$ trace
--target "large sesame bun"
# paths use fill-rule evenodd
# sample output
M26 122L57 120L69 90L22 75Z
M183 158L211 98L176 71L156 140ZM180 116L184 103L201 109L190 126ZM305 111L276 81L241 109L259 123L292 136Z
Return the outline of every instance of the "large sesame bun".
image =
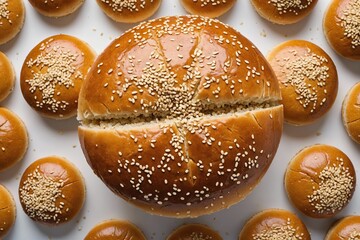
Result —
M277 80L265 59L252 43L233 29L216 20L195 16L166 17L144 23L130 30L112 43L99 57L91 69L80 93L78 118L83 122L79 129L79 136L82 148L88 162L94 171L110 189L127 201L155 214L177 217L193 217L214 212L232 205L243 199L258 183L267 170L276 152L282 131L283 117L282 106L278 104L280 96Z
M16 206L13 198L11 194L5 187L0 184L0 239L2 239L8 234L15 222L16 216Z
M121 240L121 239L125 240L129 239L130 240L146 240L146 238L142 232L137 226L130 222L121 220L108 220L98 224L91 229L84 239L85 240Z
M1 172L11 167L17 163L22 160L28 148L28 137L27 130L22 120L14 113L6 108L0 107L0 168L0 172Z
M133 0L129 1L107 0L96 0L99 6L105 14L113 20L117 22L129 23L133 23L142 21L154 15L160 6L162 0Z
M360 238L360 216L348 216L339 220L333 225L331 227L327 233L325 239L323 240L338 240L340 239L355 240Z
M66 16L74 12L83 4L85 0L29 0L29 1L34 8L35 9L41 14L48 17L61 17Z
M284 106L284 114L286 122L295 125L304 125L313 123L323 117L332 107L337 95L338 89L338 76L336 68L330 56L323 51L320 47L310 42L302 40L289 40L275 47L268 55L268 60L278 78L282 96L282 102Z
M231 9L234 5L236 1L237 0L220 0L222 1L214 0L181 0L181 2L186 11L192 14L215 18L220 16L224 14Z
M360 118L359 120L360 112L360 82L359 82L352 87L347 94L343 102L342 107L342 120L346 130L351 138L356 142L360 144Z
M24 172L21 178L19 186L19 196L20 202L25 213L33 220L37 222L51 225L55 225L67 222L73 219L81 209L85 200L85 184L82 176L79 170L70 162L64 158L56 156L51 156L39 159L32 163Z
M327 40L330 45L337 53L346 58L359 61L360 59L360 20L358 16L360 9L360 2L357 0L332 0L324 16L323 23L323 30Z
M284 25L289 24L293 24L298 22L303 19L310 14L316 5L319 0L302 0L298 1L292 0L251 0L252 3L255 9L261 17L273 23Z
M25 18L25 7L23 1L24 0L2 0L0 4L0 13L1 17L0 22L0 44L4 44L11 40L12 39L19 33L23 26Z
M7 56L4 53L0 52L0 102L4 100L13 90L15 83L15 74L13 66L11 62Z
M185 224L175 229L166 239L167 240L210 240L208 239L215 240L223 240L223 239L218 232L207 226L202 224Z
M326 218L334 216L344 208L348 204L352 197L355 189L356 181L355 171L352 163L345 153L334 147L327 145L318 144L305 148L295 155L289 164L285 174L285 189L290 200L296 208L306 215L315 218Z
M29 105L42 116L55 119L63 119L72 117L76 115L78 103L79 92L84 79L87 75L88 71L95 59L96 55L89 45L76 37L62 34L47 38L34 47L27 56L23 64L20 77L21 89L23 96Z
M310 235L306 227L302 221L293 213L289 211L280 209L268 209L258 213L249 219L244 226L239 235L239 240L270 240L268 239L285 240L294 239L309 240L311 239Z

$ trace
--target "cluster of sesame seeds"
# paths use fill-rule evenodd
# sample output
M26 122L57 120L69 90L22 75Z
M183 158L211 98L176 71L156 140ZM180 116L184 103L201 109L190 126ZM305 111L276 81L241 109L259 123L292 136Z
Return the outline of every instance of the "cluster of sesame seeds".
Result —
M8 9L8 0L0 0L0 26L3 25L3 19L5 19L11 24L12 22L10 18L10 11Z
M110 6L114 12L122 12L125 10L132 12L137 12L146 7L147 1L148 0L100 0L104 3ZM150 0L149 4L152 4L154 0Z
M351 232L349 237L348 240L359 240L360 238L360 232L356 230L355 230Z
M320 214L328 212L334 213L342 209L350 200L354 186L354 179L351 175L348 167L344 167L344 160L341 158L337 158L338 164L334 164L331 166L327 166L320 172L319 177L320 183L319 181L318 187L313 186L314 190L312 194L308 196L308 200L310 204L314 207L313 212L320 213Z
M344 36L351 39L352 48L356 48L360 46L360 2L357 0L350 0L347 6L344 10L342 15L340 17L341 21L340 23L341 25L344 29Z
M208 5L215 6L223 4L226 4L227 2L227 0L193 0L194 3L200 2L201 3L201 7L204 7Z
M291 221L288 217L286 224L282 225L273 225L259 233L253 235L253 240L299 240L303 239L304 233L298 233L297 227L296 229L291 222Z
M205 234L201 232L192 232L189 237L188 239L191 240L209 240L213 239L213 237L207 234Z
M277 10L280 15L288 13L288 12L293 13L298 16L299 12L297 11L302 10L307 8L312 4L313 0L307 0L304 4L304 1L302 0L270 0L267 2L273 4L273 6L275 6Z

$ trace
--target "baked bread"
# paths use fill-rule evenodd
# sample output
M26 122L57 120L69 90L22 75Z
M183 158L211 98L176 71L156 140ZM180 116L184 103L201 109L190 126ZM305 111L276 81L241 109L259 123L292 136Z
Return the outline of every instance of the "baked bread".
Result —
M84 154L90 166L111 190L129 202L151 213L175 217L193 217L214 212L232 205L243 199L258 183L267 170L276 152L282 131L283 119L282 106L278 104L280 93L277 81L270 66L253 44L234 29L216 20L195 16L163 17L146 22L130 30L110 44L95 62L86 79L80 93L78 117L83 125L79 127L79 137Z
M11 62L8 58L4 53L0 52L0 77L1 75L0 84L0 102L4 100L13 90L15 83L15 74L13 66Z
M295 125L302 125L311 124L325 115L331 108L336 98L338 90L338 77L336 68L331 58L319 47L311 42L300 40L289 40L275 47L268 55L268 60L278 78L281 91L284 108L284 116L286 122Z
M360 216L347 216L337 221L328 231L324 240L338 240L340 239L355 240L360 238Z
M185 224L175 229L166 239L167 240L209 240L207 239L216 240L222 240L223 238L215 231L209 227L205 225L199 224Z
M56 156L51 156L39 159L34 162L26 169L21 178L19 186L19 196L20 202L25 213L33 220L37 222L52 225L56 225L67 222L73 219L82 208L85 198L85 184L82 176L79 170L70 162L64 158Z
M0 220L1 218L0 225L0 239L2 239L8 234L15 222L16 216L16 206L13 198L11 194L5 187L0 184Z
M351 138L356 142L360 144L360 121L359 117L360 115L360 82L353 86L347 94L343 102L342 107L342 120L346 130Z
M303 19L311 13L316 5L318 1L316 0L297 0L299 1L291 0L251 0L252 4L259 15L270 22L283 25L296 23Z
M185 10L191 14L199 15L213 18L218 17L224 14L231 9L234 5L236 1L237 0L220 0L222 1L216 0L181 0L181 3Z
M146 238L142 232L138 227L131 223L127 221L115 220L108 220L97 224L94 228L93 227L83 240L118 240L122 239L137 240L146 240Z
M129 23L133 23L142 21L154 15L160 6L162 0L133 0L129 1L107 0L96 0L99 6L104 13L113 20L117 22Z
M6 108L0 107L0 168L0 172L1 172L11 167L17 163L22 160L28 148L28 136L26 127L21 119L14 113Z
M307 147L297 153L288 165L285 175L285 189L290 200L296 208L309 217L318 218L327 218L332 217L342 210L348 204L352 197L356 186L356 177L354 168L350 160L345 153L334 147L327 145L318 144Z
M1 17L0 22L0 44L4 44L11 40L12 39L19 33L23 26L25 18L25 7L23 1L24 0L2 0L0 3L0 13Z
M85 0L29 0L29 1L34 8L35 9L41 14L48 17L56 17L54 18L66 16L76 11L83 4Z
M360 20L359 16L360 6L360 2L357 0L331 0L331 1L327 10L325 13L323 21L323 30L327 40L330 45L336 52L342 56L351 60L360 61Z
M72 117L76 115L78 103L79 92L84 79L88 71L95 59L96 55L89 45L77 38L69 35L60 34L47 38L34 47L27 56L22 67L20 79L22 94L29 105L42 116L55 119L63 119Z

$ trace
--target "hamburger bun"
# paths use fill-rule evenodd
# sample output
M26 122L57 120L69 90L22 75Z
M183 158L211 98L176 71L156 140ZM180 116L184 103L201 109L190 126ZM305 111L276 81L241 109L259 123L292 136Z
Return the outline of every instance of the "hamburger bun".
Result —
M360 112L360 82L353 86L347 94L343 102L342 107L342 120L346 130L349 136L356 142L360 144L360 118L359 120Z
M234 5L236 1L237 0L224 0L220 1L216 0L181 0L181 3L185 10L191 14L204 16L213 18L218 17L224 14L231 9Z
M318 144L307 147L302 150L290 161L285 174L285 188L289 199L296 208L309 217L318 218L327 218L332 217L341 211L350 201L354 193L356 182L356 177L354 168L352 163L345 153L334 147L327 145Z
M23 1L24 0L2 0L0 4L1 13L0 26L0 44L4 44L11 40L12 39L19 33L23 26L25 18L25 7Z
M16 217L16 206L13 198L11 194L5 187L0 184L0 220L1 218L0 225L0 239L2 239L8 234L12 227L15 223Z
M72 220L78 213L81 209L85 200L85 184L82 176L79 170L70 162L64 158L56 156L51 156L39 159L34 162L26 169L21 178L19 186L19 196L20 202L25 213L33 220L40 223L51 225L58 225Z
M337 221L328 231L324 240L338 240L340 239L355 240L360 238L360 216L347 216Z
M297 125L302 125L311 124L325 115L333 105L337 95L338 89L338 77L336 68L332 60L321 48L314 44L307 41L299 40L289 40L275 47L268 55L268 60L278 78L283 100L285 121L290 124Z
M55 18L69 15L79 9L82 4L83 4L85 0L29 0L29 1L34 8L35 9L41 14L48 17L55 17Z
M323 21L323 30L326 38L331 47L340 55L348 59L353 60L360 61L360 20L358 15L360 10L360 2L357 0L331 0L331 1L327 10L325 13Z
M34 47L27 56L23 64L20 77L21 89L24 98L29 105L42 116L55 119L64 119L72 117L76 115L78 103L79 92L84 79L88 71L95 59L96 55L89 45L77 38L69 35L60 34L47 38Z
M2 101L13 91L15 83L15 74L13 66L11 62L8 58L4 53L0 52L0 72L1 76L0 83L0 102Z
M1 172L13 166L17 163L22 160L28 148L28 137L27 130L22 120L14 113L6 108L0 107L0 168L0 172Z
M82 124L79 128L79 137L85 157L94 171L112 191L127 201L153 214L176 217L193 217L214 212L228 207L243 199L258 183L267 170L276 152L282 132L283 119L282 106L278 104L280 93L277 81L268 63L252 43L235 30L219 21L198 16L182 16L178 17L166 17L146 22L130 30L110 44L95 62L86 79L80 93L78 117Z
M199 224L185 224L175 229L166 239L167 240L205 240L209 239L214 240L222 240L223 238L215 231L209 227L205 225Z

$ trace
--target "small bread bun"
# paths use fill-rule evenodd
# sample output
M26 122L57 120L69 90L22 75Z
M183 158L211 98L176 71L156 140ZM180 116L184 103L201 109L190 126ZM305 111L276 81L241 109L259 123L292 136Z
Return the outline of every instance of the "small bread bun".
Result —
M3 239L7 234L15 223L16 215L16 206L13 198L11 194L4 186L0 185L0 239Z
M328 231L324 240L338 240L342 239L351 240L355 240L360 239L360 216L349 216L341 219L336 222Z
M310 14L316 5L318 1L316 0L302 0L298 1L292 0L251 0L252 3L255 9L261 17L273 23L279 24L283 25L296 23L303 19Z
M167 240L205 240L209 239L214 240L222 240L223 238L215 231L209 227L205 225L199 224L185 224L175 229L166 239Z
M107 0L97 0L98 4L104 13L113 20L117 22L129 23L133 23L142 21L152 16L157 11L161 4L162 0L133 0L129 1Z
M199 15L200 15L213 18L218 17L224 14L231 9L234 5L236 1L237 0L220 0L222 1L216 0L181 0L181 2L186 11L192 14Z
M356 142L360 144L360 118L359 120L360 112L360 82L353 86L347 94L343 102L342 107L342 119L346 130L351 138Z
M20 202L25 213L34 221L51 225L55 225L67 222L75 217L82 207L85 199L85 184L82 176L79 170L70 162L64 158L56 156L51 156L42 158L34 162L26 169L21 178L19 188L19 196Z
M268 57L269 62L273 69L278 79L282 95L282 102L284 106L284 116L286 122L295 125L303 125L310 124L324 116L331 108L336 98L338 90L338 77L336 68L331 58L318 46L307 41L299 40L290 40L279 45L272 50Z
M25 7L23 1L24 0L3 0L1 1L0 2L0 13L1 17L0 22L0 44L4 44L11 40L12 39L19 33L23 26L25 18Z
M45 39L32 49L24 61L21 72L20 81L22 94L29 105L42 116L55 119L63 119L72 117L77 114L78 98L81 86L88 71L95 59L96 55L89 45L79 39L72 36L60 34Z
M332 0L324 16L323 23L323 30L327 40L331 47L340 55L351 60L360 61L360 21L359 17L360 7L360 2L357 0Z
M84 2L84 0L29 0L29 1L34 8L41 14L48 17L56 17L54 18L66 16L76 11Z
M241 231L239 235L239 240L270 240L268 239L285 240L294 239L309 240L311 239L310 235L306 227L302 221L294 214L286 210L278 209L269 209L261 212L255 215L248 220Z
M28 146L28 137L27 130L22 120L14 113L6 108L0 107L0 168L0 172L5 170L11 167L21 160L22 160L27 150Z
M146 238L140 229L135 225L127 221L113 220L108 220L97 224L94 228L93 227L83 240L118 240L123 239L146 240Z
M13 66L11 62L8 58L4 53L0 52L0 102L4 100L13 90L15 82L15 74Z
M318 144L305 148L295 155L288 166L285 175L285 189L290 200L296 208L309 217L318 218L328 218L334 216L344 208L348 204L352 197L355 189L356 181L355 171L352 163L345 153L334 147L327 145Z

